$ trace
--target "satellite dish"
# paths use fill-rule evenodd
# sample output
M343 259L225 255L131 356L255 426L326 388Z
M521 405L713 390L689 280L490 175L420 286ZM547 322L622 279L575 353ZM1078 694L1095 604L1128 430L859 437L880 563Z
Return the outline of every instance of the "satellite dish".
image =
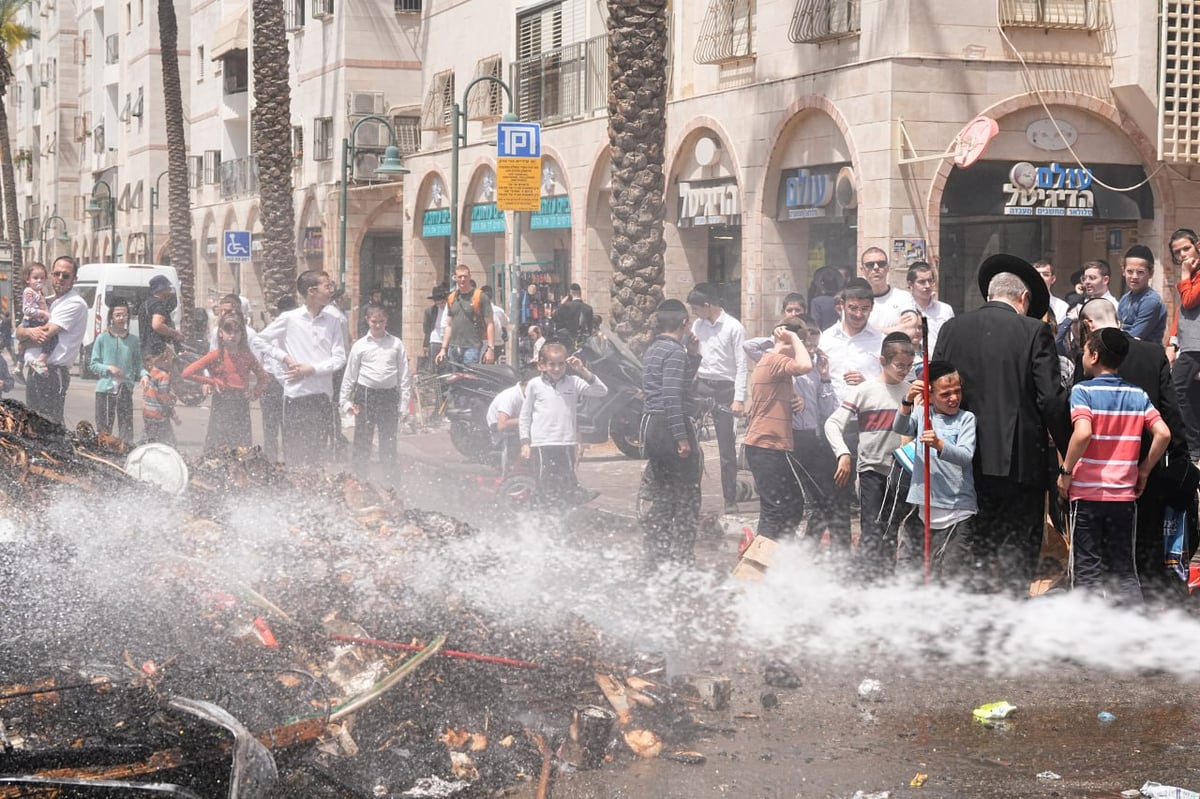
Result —
M999 131L998 123L992 118L981 115L970 121L957 136L953 160L956 166L964 169L969 167L981 158L991 140L996 136Z

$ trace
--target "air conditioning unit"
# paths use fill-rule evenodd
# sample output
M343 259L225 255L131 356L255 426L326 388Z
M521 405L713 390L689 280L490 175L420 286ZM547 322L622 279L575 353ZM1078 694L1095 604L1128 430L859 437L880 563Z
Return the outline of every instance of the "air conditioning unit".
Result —
M360 151L355 154L353 173L353 180L363 182L379 182L386 181L387 177L376 172L379 166L382 157L381 153Z
M367 119L362 124L358 124L357 131L352 145L360 148L386 148L390 142L390 138L386 126L378 120ZM352 131L358 120L352 117L350 121Z
M347 111L348 116L379 115L383 114L385 110L385 101L383 92L350 92Z

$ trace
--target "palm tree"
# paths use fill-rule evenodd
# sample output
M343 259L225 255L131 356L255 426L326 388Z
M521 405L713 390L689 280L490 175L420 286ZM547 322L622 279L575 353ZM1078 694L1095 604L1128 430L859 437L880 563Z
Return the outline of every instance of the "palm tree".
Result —
M664 165L666 138L667 13L669 0L608 0L609 64L609 133L612 176L611 206L613 235L610 257L614 268L611 312L617 333L640 353L650 341L649 319L664 293Z
M9 54L38 36L36 31L19 21L22 12L32 4L32 0L0 0L0 177L2 188L6 237L11 245L13 257L13 275L19 275L22 265L22 238L17 207L14 167L5 99L7 88L14 76ZM14 292L20 292L19 280L13 280Z
M158 15L164 97L164 107L168 154L169 250L171 264L176 268L180 282L180 302L185 314L195 307L195 275L186 140L178 52L178 26L173 0L158 0ZM149 253L152 260L156 258L156 253Z
M282 0L253 0L253 65L255 110L252 121L258 159L260 199L264 236L264 295L271 308L283 297L294 294L297 265L292 174L294 161L291 145L289 58Z

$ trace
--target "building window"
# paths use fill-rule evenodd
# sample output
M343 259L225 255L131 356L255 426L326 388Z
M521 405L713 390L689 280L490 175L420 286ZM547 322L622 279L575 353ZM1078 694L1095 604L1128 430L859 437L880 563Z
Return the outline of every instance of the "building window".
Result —
M1003 26L1091 30L1097 30L1103 27L1101 0L999 0L1001 20Z
M753 25L753 0L710 0L709 7L701 28L693 57L697 64L719 64L753 55L751 30Z
M102 154L106 152L105 129L104 122L94 128L92 132L93 144L93 149L95 154Z
M247 50L241 49L230 50L222 59L223 67L223 82L224 94L229 95L248 92L249 63Z
M314 18L319 19L327 18L332 16L334 12L334 0L312 0L312 14Z
M119 37L116 33L106 36L105 42L106 64L114 64L118 62L119 58Z
M468 116L472 119L493 119L502 116L504 96L500 84L494 81L486 81L474 88L468 100ZM500 79L502 75L502 60L498 54L477 61L474 78L489 77Z
M205 72L207 60L205 57L205 46L201 44L197 45L198 69L197 82L202 82L205 77Z
M204 152L203 161L203 183L210 185L218 183L220 178L221 150L208 150Z
M421 130L420 117L413 115L398 115L393 117L393 124L396 134L396 142L401 155L408 155L421 151Z
M203 156L188 156L188 184L190 188L198 188L201 184L203 173Z
M422 112L422 129L439 130L451 129L455 89L454 70L447 70L434 75Z
M1158 146L1159 156L1163 161L1181 163L1200 163L1200 92L1196 91L1195 76L1200 69L1200 38L1194 33L1200 24L1200 10L1195 3L1167 2L1163 7L1160 22L1162 33L1159 61L1159 139Z
M395 10L398 13L419 13L422 9L422 0L394 0Z
M532 121L558 116L561 103L560 81L562 70L563 22L563 6L559 3L533 12L519 15L517 19L517 61L514 68L517 113L520 119Z
M333 117L328 117L314 119L313 150L313 161L327 161L333 158Z
M292 145L293 155L297 163L302 163L304 151L304 135L302 126L292 126Z
M794 43L815 43L859 34L861 29L859 0L798 0L789 31L789 40Z
M303 28L305 21L305 0L284 0L285 28L290 31L295 31Z

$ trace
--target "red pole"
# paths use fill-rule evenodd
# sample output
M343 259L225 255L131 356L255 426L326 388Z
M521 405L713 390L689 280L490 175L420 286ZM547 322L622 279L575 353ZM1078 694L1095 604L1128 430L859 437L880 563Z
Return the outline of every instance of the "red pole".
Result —
M926 585L931 581L931 535L930 518L931 514L930 467L931 447L925 443L923 464L924 488L923 504L924 516L924 577ZM921 318L922 340L922 369L924 430L931 430L930 389L930 382L928 378L929 357L928 348L928 320L923 314Z

